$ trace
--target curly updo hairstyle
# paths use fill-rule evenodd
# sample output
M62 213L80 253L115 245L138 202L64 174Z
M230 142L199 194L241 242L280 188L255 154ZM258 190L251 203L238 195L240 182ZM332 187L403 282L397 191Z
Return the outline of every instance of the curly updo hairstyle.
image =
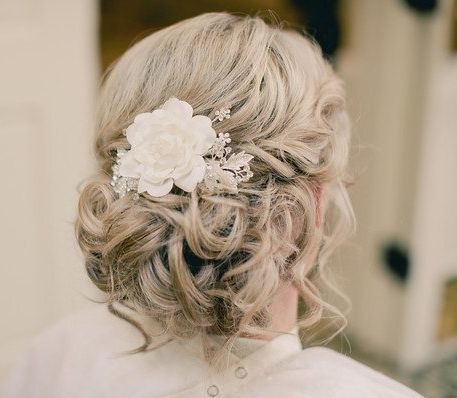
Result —
M108 304L122 303L157 322L171 339L218 333L230 339L245 333L260 333L269 325L269 306L281 281L296 285L305 307L298 324L308 328L320 320L323 309L330 307L321 297L318 281L322 279L323 268L330 253L347 232L353 217L345 186L349 138L349 127L342 83L321 55L319 48L301 33L278 26L269 26L262 18L221 13L208 13L183 21L149 35L129 49L108 72L103 82L99 103L96 145L99 173L84 183L79 202L79 214L76 224L77 239L84 254L88 274L95 285L105 293ZM195 114L210 115L215 109L230 105L232 117L217 124L216 132L230 134L234 151L245 151L255 157L250 163L254 176L247 182L242 183L238 194L223 193L211 194L199 188L189 194L175 187L168 195L157 198L142 193L137 200L132 192L119 199L110 184L111 169L116 159L116 150L130 147L123 132L137 114L155 110L172 96L192 104ZM323 186L327 205L323 223L318 220L319 194ZM320 243L319 254L313 264L307 260L317 238Z

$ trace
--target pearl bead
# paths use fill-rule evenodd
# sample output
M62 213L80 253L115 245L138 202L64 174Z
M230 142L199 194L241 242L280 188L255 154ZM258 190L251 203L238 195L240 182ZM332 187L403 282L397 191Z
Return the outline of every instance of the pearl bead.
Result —
M207 392L208 396L212 397L216 397L219 393L219 390L217 386L216 385L212 385L208 387Z
M241 367L236 368L235 372L235 376L240 379L242 379L246 377L248 373L246 369L247 368Z

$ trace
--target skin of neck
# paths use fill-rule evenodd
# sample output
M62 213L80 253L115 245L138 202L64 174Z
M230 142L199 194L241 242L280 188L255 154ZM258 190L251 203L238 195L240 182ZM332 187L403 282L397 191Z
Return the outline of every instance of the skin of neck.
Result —
M269 328L272 330L277 331L282 333L289 332L294 328L297 322L298 302L299 296L298 291L295 286L287 282L281 282L277 292L273 300L270 308L271 318L271 322Z

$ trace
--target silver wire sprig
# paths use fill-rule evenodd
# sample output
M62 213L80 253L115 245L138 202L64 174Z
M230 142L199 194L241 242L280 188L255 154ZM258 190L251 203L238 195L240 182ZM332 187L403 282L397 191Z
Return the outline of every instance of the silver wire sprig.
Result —
M204 178L204 182L207 189L213 192L218 191L228 191L232 193L238 193L238 183L248 181L253 175L249 163L253 158L253 156L242 151L237 153L232 153L232 148L227 145L232 141L228 133L219 133L214 143L205 156L205 161L207 165L207 170Z
M227 146L231 141L230 135L227 133L219 133L213 144L207 152L205 156L211 156L213 160L216 158L221 159L225 157L232 151L231 147Z
M220 109L215 112L215 116L212 120L213 123L217 121L222 121L225 119L229 119L230 117L230 108L225 107Z
M110 183L114 190L117 195L121 198L125 196L128 192L133 191L137 191L138 185L138 179L127 177L121 176L119 172L120 163L122 158L128 151L125 149L118 149L117 152L116 161L112 168L113 175ZM134 200L138 198L137 192L134 196Z
M204 179L204 183L207 189L212 192L221 191L227 191L233 193L238 193L238 183L247 181L253 176L249 163L253 158L253 156L242 151L238 153L232 153L232 149L228 144L232 143L229 133L219 133L216 138L213 144L204 156L207 167ZM230 118L230 108L225 107L216 111L212 122L219 122Z

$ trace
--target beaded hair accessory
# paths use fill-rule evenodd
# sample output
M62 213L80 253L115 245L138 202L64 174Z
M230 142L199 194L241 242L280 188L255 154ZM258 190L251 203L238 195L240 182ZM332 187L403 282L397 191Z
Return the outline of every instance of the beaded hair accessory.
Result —
M230 108L223 108L216 111L213 119L202 115L193 116L193 108L186 102L172 97L159 108L149 113L143 113L136 116L133 123L124 131L131 148L117 150L116 162L113 166L111 184L120 198L130 191L135 191L136 195L146 192L153 197L160 197L169 193L174 185L187 192L192 192L201 182L209 192L225 191L231 193L238 193L238 184L249 180L252 176L249 163L254 157L244 152L232 153L232 148L228 145L231 141L229 134L216 133L213 124L230 118Z

